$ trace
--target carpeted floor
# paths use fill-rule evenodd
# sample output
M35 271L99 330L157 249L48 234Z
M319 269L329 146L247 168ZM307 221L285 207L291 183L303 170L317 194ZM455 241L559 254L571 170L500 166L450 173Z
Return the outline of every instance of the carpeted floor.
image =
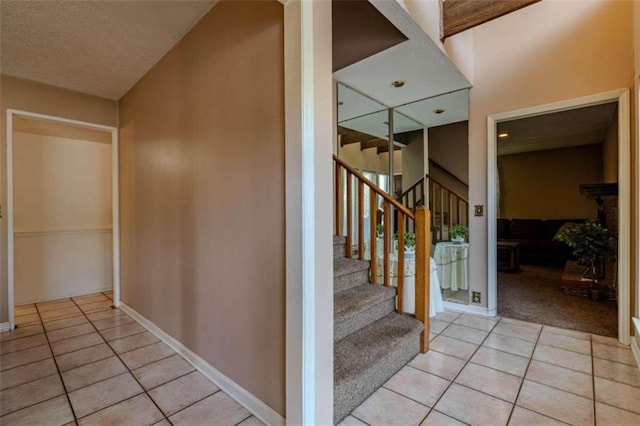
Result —
M617 306L615 302L594 302L586 298L566 295L560 291L562 269L528 265L521 265L521 273L513 274L502 272L498 272L498 315L505 317L523 320L548 325L578 330L595 334L613 337L617 337Z

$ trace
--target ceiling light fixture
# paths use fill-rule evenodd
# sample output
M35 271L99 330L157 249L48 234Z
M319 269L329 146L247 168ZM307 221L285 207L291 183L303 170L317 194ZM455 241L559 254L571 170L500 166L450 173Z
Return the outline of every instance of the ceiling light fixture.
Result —
M501 138L506 138L510 135L509 134L508 132L502 132L498 134L498 137Z
M399 88L404 86L405 82L401 80L396 80L391 83L394 88Z
M445 112L445 109L441 108L437 108L439 109L435 109L434 112L436 114L441 114Z

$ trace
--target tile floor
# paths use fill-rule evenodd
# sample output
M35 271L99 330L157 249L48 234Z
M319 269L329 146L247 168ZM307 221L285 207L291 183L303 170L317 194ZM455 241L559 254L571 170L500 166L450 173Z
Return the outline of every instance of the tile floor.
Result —
M67 299L16 307L16 330L0 334L0 421L1 425L114 425L118 424L195 425L199 424L252 426L262 424L245 409L225 394L181 357L121 310L112 308L111 293L102 293Z
M452 312L443 312L431 321L430 351L415 358L363 403L343 422L341 426L374 425L563 425L640 425L640 372L629 347L619 345L615 339L504 318L491 319Z

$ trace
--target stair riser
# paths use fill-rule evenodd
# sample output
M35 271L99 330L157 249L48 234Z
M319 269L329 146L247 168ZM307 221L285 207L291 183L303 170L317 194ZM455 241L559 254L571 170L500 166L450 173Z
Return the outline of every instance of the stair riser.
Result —
M354 381L337 385L334 390L334 424L338 424L358 406L370 395L379 388L398 371L419 353L419 333L408 334L397 346L395 350L386 357L371 367L365 374Z
M346 244L334 244L333 248L334 250L334 259L337 259L345 257L346 253Z
M335 293L346 290L353 287L364 284L369 283L369 270L361 270L355 272L343 275L338 277L334 277L334 291Z
M374 322L394 311L395 307L395 297L381 301L368 309L360 312L350 318L339 323L334 323L334 341L337 341L352 333L353 333Z

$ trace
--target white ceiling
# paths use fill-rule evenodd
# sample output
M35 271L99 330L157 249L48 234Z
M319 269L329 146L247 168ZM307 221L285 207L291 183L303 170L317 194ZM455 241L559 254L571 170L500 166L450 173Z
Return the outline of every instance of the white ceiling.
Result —
M498 155L503 155L595 144L603 143L606 133L615 117L617 110L617 102L549 114L541 115L528 118L499 123L497 133L506 132L510 135L506 138L498 138L497 147Z
M128 1L4 1L0 2L0 72L10 75L111 99L119 99L159 60L163 57L218 0Z
M393 107L470 87L471 85L465 77L421 28L396 1L380 0L371 0L372 4L397 28L410 39L335 72L334 79L388 106ZM405 81L405 85L399 89L390 84L397 80Z
M439 126L468 120L469 100L469 89L464 89L458 91L426 99L402 106L396 108L396 110L420 123L426 128ZM435 110L444 109L443 113L436 113Z

